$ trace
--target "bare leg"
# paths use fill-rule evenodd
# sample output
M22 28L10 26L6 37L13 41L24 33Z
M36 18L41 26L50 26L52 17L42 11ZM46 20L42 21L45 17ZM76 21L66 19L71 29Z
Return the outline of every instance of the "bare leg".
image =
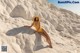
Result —
M51 41L49 36L46 32L46 30L45 32L43 28L43 32L40 32L40 34L46 38L47 43L48 43L50 48L52 48L52 46Z

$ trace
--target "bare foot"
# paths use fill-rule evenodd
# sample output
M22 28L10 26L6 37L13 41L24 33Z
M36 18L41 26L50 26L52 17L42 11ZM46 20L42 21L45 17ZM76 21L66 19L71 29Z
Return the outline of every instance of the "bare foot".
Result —
M53 48L52 45L49 45L50 48Z

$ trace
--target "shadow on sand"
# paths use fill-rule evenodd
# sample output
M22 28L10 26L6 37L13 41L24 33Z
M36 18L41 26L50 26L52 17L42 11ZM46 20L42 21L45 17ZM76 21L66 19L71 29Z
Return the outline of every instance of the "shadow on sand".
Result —
M25 33L30 34L28 35L34 34L34 30L26 26L27 27L21 26L23 27L15 28L14 28L10 30L5 34L9 36L14 36L20 33ZM33 48L34 51L41 50L39 49L47 48L49 46L44 47L42 44L41 36L37 31L35 34L36 39L35 40L35 44Z
M37 33L35 33L36 39L35 40L35 44L33 50L36 51L41 49L48 48L48 46L45 46L45 48L42 44L42 38L41 34Z
M25 33L30 34L30 35L34 33L34 30L30 28L27 26L26 27L22 26L23 27L15 28L14 28L10 30L6 33L6 35L11 36L17 35L19 33Z

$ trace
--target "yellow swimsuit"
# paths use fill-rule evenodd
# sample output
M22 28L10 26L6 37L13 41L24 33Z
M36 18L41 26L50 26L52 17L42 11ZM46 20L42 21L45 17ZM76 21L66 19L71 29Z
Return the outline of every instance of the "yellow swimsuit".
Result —
M36 31L41 32L42 32L42 28L40 26L40 22L37 22L33 23L33 25L36 29Z

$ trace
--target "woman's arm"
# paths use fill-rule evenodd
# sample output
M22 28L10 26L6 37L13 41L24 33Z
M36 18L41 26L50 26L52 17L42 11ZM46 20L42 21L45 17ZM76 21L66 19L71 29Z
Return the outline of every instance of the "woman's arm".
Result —
M26 27L32 27L34 23L32 23L31 26L23 26Z

